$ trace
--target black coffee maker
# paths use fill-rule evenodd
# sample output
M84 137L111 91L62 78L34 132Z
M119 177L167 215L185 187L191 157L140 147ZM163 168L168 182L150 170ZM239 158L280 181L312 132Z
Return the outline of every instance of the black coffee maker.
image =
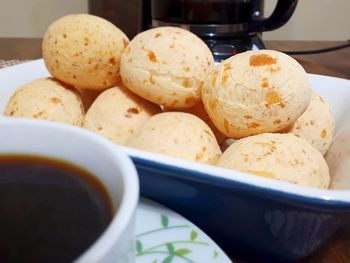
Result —
M264 45L261 39L261 32L275 29L285 24L292 15L296 7L298 0L278 0L276 7L270 17L266 18L263 17L264 0L141 0L141 20L140 30L142 31L150 28L162 26L178 26L193 32L204 40L211 50L216 61L220 61L229 57L237 53L249 50L263 49Z

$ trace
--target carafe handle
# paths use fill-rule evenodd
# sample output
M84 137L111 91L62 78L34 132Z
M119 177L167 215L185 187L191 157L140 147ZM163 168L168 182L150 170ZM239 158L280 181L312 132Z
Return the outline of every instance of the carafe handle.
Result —
M255 18L252 23L249 23L248 27L248 31L251 32L260 32L272 30L280 27L286 23L289 20L293 13L297 5L298 0L278 0L278 1L274 10L270 17L266 18Z

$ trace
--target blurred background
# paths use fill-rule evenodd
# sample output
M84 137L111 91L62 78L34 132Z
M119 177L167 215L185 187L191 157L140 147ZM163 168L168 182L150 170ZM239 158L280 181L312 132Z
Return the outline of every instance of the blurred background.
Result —
M14 0L10 1L6 0L0 0L0 37L42 37L49 24L58 18L66 14L75 13L93 13L105 17L113 22L131 37L136 34L138 27L138 20L139 0L25 0ZM298 4L295 12L287 24L276 30L263 33L263 40L337 40L342 41L350 38L350 22L348 13L350 9L350 0L338 0L334 1L326 0L300 0ZM272 12L277 0L265 0L265 16L267 16Z

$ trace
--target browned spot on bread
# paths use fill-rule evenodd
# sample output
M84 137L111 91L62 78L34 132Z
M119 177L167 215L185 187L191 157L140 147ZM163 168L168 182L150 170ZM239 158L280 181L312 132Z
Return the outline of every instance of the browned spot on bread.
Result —
M185 88L190 88L191 87L191 83L189 79L187 78L186 77L183 81L183 83L182 83Z
M225 65L224 63L224 71L226 71L232 69L231 64L230 63L226 63Z
M216 108L217 104L216 100L214 99L213 99L209 101L209 108L213 110Z
M194 104L196 100L194 99L196 98L191 97L189 97L185 99L185 104L187 105Z
M51 102L53 102L55 104L61 103L61 99L57 97L52 97L50 98Z
M279 104L282 108L285 106L284 103L276 91L271 91L267 93L265 97L265 102L267 107L270 107L275 104Z
M206 147L202 147L202 151L204 152L208 149Z
M279 119L275 120L274 120L273 124L278 125L281 123L281 120Z
M155 53L152 51L148 51L148 57L151 62L156 63L157 61L157 59Z
M263 88L267 88L269 85L270 84L266 81L265 81L261 83L261 87Z
M195 157L195 161L198 161L203 158L203 154L204 153L200 152L196 154Z
M218 76L218 72L216 71L214 71L212 80L211 83L213 87L216 83Z
M183 69L185 72L189 72L190 71L190 67L183 67Z
M127 110L127 112L132 114L136 114L140 113L140 110L134 107L130 108Z
M123 38L123 44L125 49L127 47L129 42L128 41L127 39Z
M150 83L155 84L154 77L153 73L152 72L149 76L149 79Z
M208 136L212 137L213 136L211 132L207 130L204 130L204 131ZM201 134L201 138L204 138L202 136Z
M75 79L78 77L75 75L72 76L74 80Z
M254 122L249 124L248 123L247 128L256 128L260 126L260 124Z
M255 67L271 65L276 64L277 60L278 59L273 58L270 56L266 54L257 54L259 55L254 55L250 57L250 66L254 66Z
M97 128L97 131L101 131L103 128L101 126Z
M171 104L171 106L175 106L178 102L178 100L174 100Z
M169 47L170 49L171 47L171 49L175 47L175 43L172 43Z
M131 63L133 60L131 57L128 61L128 63Z
M109 76L113 75L113 72L109 71L108 70L108 74Z
M113 65L117 64L116 63L116 59L113 57L112 56L109 60L109 63Z
M224 127L227 133L229 133L229 124L227 120L228 119L224 119Z
M228 74L225 72L221 80L222 85L223 84L227 84L227 82L228 82L230 78L229 74Z
M161 36L162 34L158 32L159 33L156 33L154 37L157 38Z
M43 115L44 115L45 111L41 111L33 115L34 118L37 118Z
M281 70L281 68L279 67L275 67L277 68L271 68L268 70L272 73L275 73Z
M275 147L275 143L273 142L256 142L253 144L260 145L266 147L273 147L271 148Z
M201 91L204 84L204 81L200 81L199 86L199 90Z
M327 136L327 132L324 128L321 133L321 137L324 138Z
M84 37L84 46L88 46L89 44L89 38L88 37Z
M63 38L67 38L67 35L65 34L63 34Z
M244 115L243 117L246 119L252 119L253 117L249 115Z

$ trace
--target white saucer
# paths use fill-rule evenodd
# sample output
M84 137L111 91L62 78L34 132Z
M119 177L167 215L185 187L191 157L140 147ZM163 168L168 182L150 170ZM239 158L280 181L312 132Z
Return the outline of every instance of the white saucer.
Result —
M232 262L217 244L212 240L201 230L182 216L159 204L145 198L141 198L136 213L136 263L207 263L211 262L216 263L227 263Z

